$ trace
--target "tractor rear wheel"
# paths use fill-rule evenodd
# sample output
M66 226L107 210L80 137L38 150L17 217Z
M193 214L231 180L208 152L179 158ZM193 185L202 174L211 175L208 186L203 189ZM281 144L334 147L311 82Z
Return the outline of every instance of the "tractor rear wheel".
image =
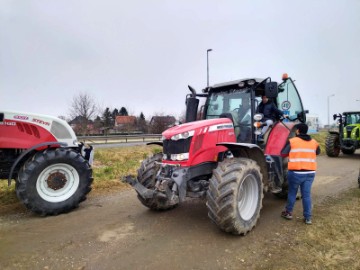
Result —
M263 188L262 175L259 167L255 161L245 158L234 158L232 159L226 159L222 162L218 164L217 168L213 172L210 182L209 189L207 193L207 201L208 215L213 222L223 231L238 235L240 234L244 235L251 230L256 224L260 216L260 209L262 208L263 192Z
M18 176L16 183L16 192L19 199L24 203L26 207L34 212L43 216L48 215L55 215L68 212L78 207L79 203L86 199L86 195L90 192L93 179L92 176L92 170L89 164L80 154L69 148L59 148L55 149L48 149L42 152L38 152L27 161L20 170Z
M141 184L147 188L153 190L155 189L156 177L160 168L160 164L162 160L162 153L158 153L146 159L141 163L141 167L138 169L137 178L140 184ZM156 198L145 199L138 194L138 198L143 205L153 210L167 210L177 207L178 203L174 205L170 203L170 200L166 199L160 200Z
M338 134L328 134L326 138L325 145L326 150L326 154L330 157L338 157L340 152L340 139Z

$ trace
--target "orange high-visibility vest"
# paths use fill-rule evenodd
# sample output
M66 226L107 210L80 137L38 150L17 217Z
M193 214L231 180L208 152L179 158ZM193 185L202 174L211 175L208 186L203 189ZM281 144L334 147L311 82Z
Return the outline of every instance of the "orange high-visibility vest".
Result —
M290 147L288 167L289 170L311 170L315 171L317 167L316 160L316 151L318 147L318 143L314 140L306 141L301 139L297 137L293 137L295 138L290 139Z

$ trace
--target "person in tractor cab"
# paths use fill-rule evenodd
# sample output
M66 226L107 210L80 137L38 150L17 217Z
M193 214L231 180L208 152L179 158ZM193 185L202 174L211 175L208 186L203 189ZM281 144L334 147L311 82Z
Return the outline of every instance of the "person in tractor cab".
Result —
M262 95L262 100L258 106L257 109L257 113L260 113L264 115L263 122L262 134L263 136L268 129L268 128L273 125L275 121L281 117L287 118L285 117L287 117L282 111L278 109L274 103L274 102L264 95Z
M297 192L300 186L303 208L304 223L308 225L312 223L311 219L312 215L311 188L314 180L317 166L316 161L316 155L320 155L320 148L318 142L313 139L307 134L308 127L305 123L300 123L295 126L296 130L296 137L290 139L282 150L281 154L289 157L288 164L288 172L287 176L288 180L288 193L287 204L284 211L281 213L281 217L290 220L292 219L292 212L295 204Z

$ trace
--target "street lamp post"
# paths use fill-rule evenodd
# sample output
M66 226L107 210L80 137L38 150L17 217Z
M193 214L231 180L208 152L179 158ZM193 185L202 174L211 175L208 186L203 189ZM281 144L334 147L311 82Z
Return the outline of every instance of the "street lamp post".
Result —
M213 50L211 49L207 49L207 87L209 87L209 52Z
M327 107L328 113L327 111L328 117L328 127L330 127L330 116L329 107L329 103L330 97L332 97L336 95L334 94L330 95L327 97Z

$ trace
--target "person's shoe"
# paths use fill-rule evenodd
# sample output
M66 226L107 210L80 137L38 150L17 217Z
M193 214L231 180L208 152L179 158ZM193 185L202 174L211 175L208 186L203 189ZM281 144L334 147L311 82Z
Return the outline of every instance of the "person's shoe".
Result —
M312 223L311 219L305 219L304 217L304 221L306 225L312 225Z
M292 213L289 212L285 210L281 213L281 217L286 218L284 219L291 220L293 218Z

